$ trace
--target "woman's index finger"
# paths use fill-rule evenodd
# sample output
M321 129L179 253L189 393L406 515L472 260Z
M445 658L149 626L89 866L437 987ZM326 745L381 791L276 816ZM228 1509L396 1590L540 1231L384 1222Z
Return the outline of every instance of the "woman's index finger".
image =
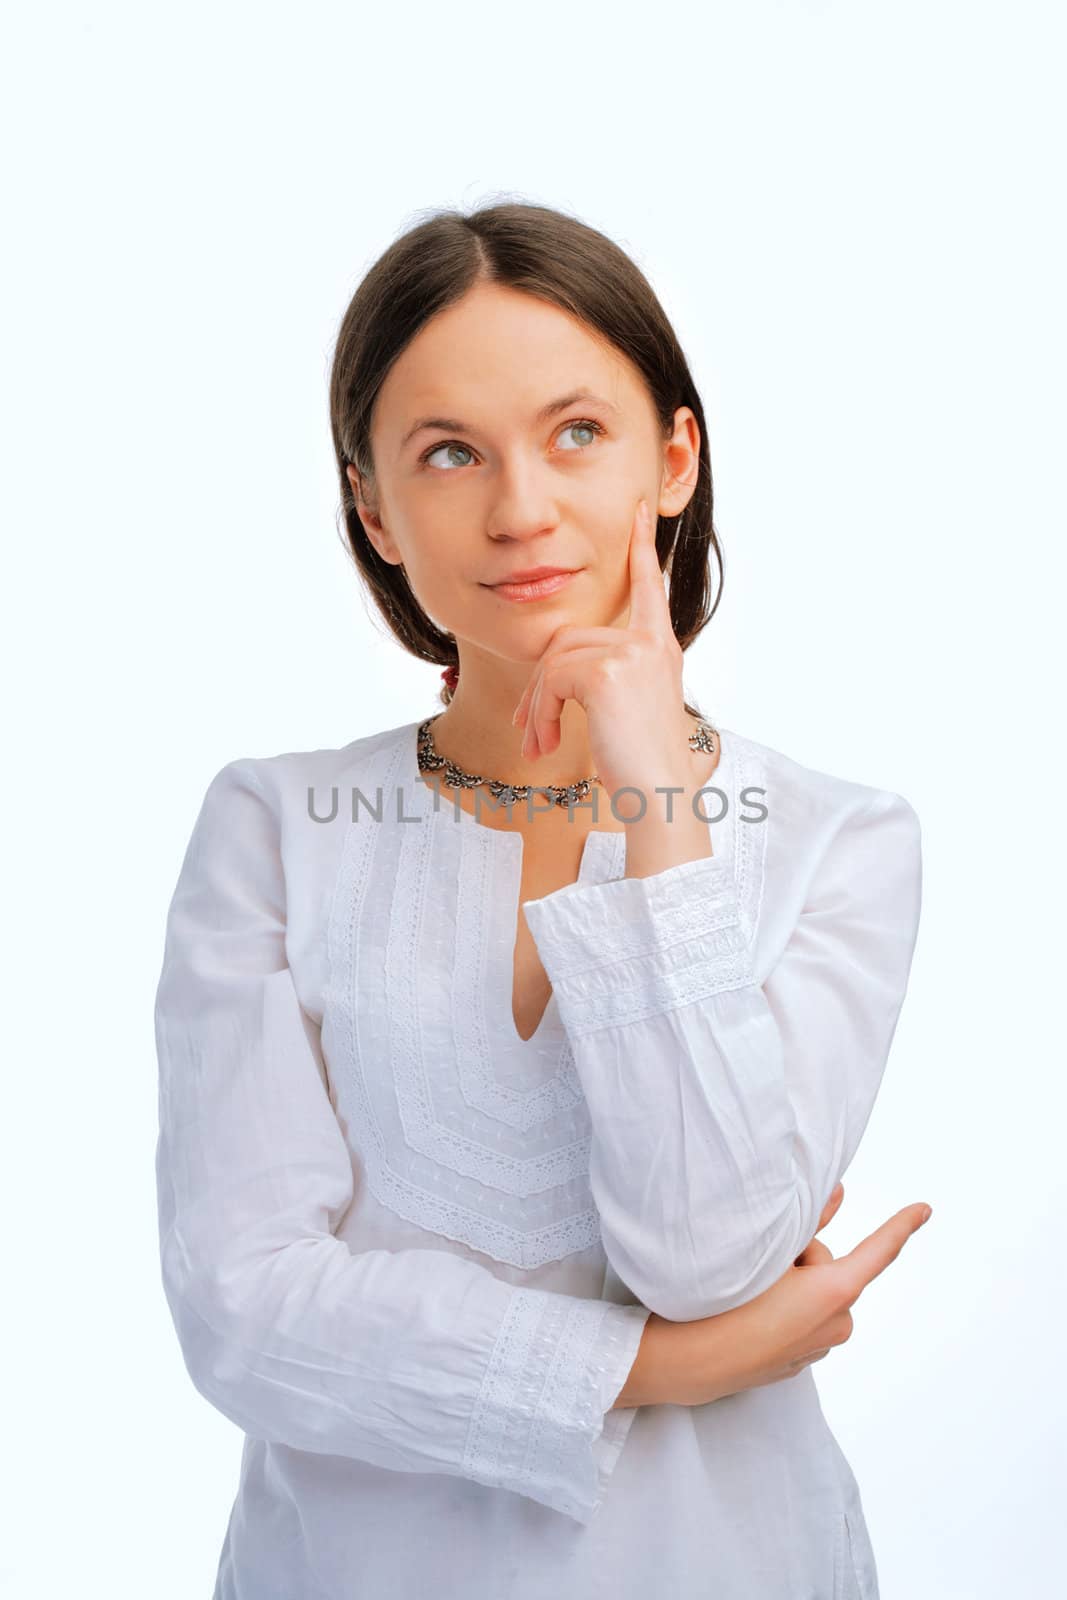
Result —
M642 497L635 512L629 548L630 599L629 624L656 632L673 631L655 540L656 520Z

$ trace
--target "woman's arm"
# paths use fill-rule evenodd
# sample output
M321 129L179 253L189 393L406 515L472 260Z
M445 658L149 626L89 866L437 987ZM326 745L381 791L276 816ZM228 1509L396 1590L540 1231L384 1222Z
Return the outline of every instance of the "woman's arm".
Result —
M703 1318L740 1306L776 1283L813 1236L820 1211L854 1156L877 1094L907 984L921 902L921 838L917 814L902 796L881 791L845 816L819 864L795 929L774 969L758 983L742 926L729 863L714 857L685 861L655 874L563 888L522 905L570 1038L593 1126L590 1178L606 1252L620 1278L646 1307L675 1322Z
M775 1285L741 1307L699 1320L674 1323L651 1313L645 1327L634 1365L614 1404L622 1408L649 1404L702 1405L734 1393L788 1379L850 1338L854 1327L850 1310L868 1284L895 1260L906 1243L930 1215L929 1207L917 1202L897 1212L844 1257L836 1259L816 1236ZM819 1232L834 1217L843 1197L843 1185L837 1184L819 1220Z
M159 1072L158 1207L163 1285L193 1384L214 1406L252 1436L307 1451L354 1457L394 1471L448 1473L517 1492L587 1523L600 1502L635 1413L608 1409L634 1363L646 1309L515 1286L444 1248L353 1251L334 1233L354 1200L353 1160L329 1099L318 1028L300 1006L285 953L286 905L276 821L249 762L235 761L217 773L206 792L170 907L155 1012Z

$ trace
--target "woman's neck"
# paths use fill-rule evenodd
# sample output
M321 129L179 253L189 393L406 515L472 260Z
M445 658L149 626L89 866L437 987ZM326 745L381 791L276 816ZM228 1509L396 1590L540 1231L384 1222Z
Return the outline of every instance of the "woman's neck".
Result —
M524 728L510 725L509 715L472 712L461 703L459 687L448 708L433 720L432 735L435 752L463 770L517 786L565 787L595 776L595 761L588 741L588 725L584 709L573 700L565 703L561 716L561 739L558 748L535 761L521 756ZM691 751L695 787L709 783L718 764L720 751L717 740L713 757L701 750ZM599 803L610 808L610 796L602 792ZM690 717L694 732L700 719Z
M519 785L565 786L595 775L595 765L589 744L587 719L583 708L572 700L564 706L560 720L561 739L556 749L536 760L522 757L525 729L509 722L518 696L506 711L503 707L471 707L463 703L459 687L447 709L434 719L432 733L436 752L464 770Z

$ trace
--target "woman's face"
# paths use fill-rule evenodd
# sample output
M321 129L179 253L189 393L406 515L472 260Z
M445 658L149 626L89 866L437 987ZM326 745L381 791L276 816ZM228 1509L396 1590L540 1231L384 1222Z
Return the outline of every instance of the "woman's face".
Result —
M464 649L504 662L534 662L562 621L590 626L625 623L628 613L628 547L636 504L643 495L654 513L673 516L683 509L697 482L699 433L692 410L679 407L673 439L664 441L643 378L624 356L557 307L509 288L482 283L430 321L393 364L379 394L372 419L373 508L362 502L356 469L348 468L367 535L384 560L402 564L422 609ZM561 590L534 601L510 602L488 587L514 571L542 565L581 569Z

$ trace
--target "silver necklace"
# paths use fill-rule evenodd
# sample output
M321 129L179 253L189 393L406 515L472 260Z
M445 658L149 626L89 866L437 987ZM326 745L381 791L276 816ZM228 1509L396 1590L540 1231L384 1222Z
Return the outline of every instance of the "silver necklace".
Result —
M417 756L420 771L443 772L445 783L454 788L474 788L485 785L495 800L506 805L527 800L531 793L548 794L558 806L573 806L586 799L592 786L601 781L596 775L565 786L521 784L512 784L467 772L436 751L431 730L433 724L443 712L422 722L418 729ZM716 750L717 730L705 721L700 721L695 732L688 737L690 749L711 754Z

